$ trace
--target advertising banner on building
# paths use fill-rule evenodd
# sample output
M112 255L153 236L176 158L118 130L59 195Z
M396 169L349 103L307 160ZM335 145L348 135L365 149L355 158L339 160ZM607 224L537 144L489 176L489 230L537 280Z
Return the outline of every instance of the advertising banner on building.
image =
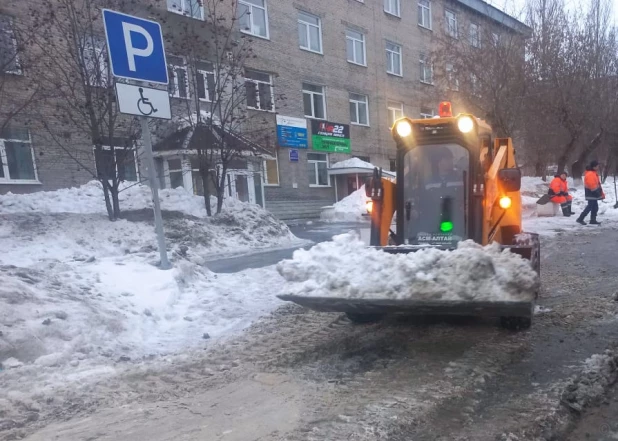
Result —
M351 146L349 125L323 121L312 120L312 146L313 150L333 153L351 153Z
M308 136L307 123L306 119L279 115L276 116L277 124L277 138L279 147L304 148L308 148Z

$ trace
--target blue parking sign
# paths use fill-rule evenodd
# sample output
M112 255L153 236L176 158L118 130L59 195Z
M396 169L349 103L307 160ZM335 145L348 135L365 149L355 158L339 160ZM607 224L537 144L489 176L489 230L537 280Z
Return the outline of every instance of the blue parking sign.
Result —
M114 76L127 79L163 84L168 84L168 72L164 48L161 26L157 22L136 17L114 11L103 9L103 17L108 49L112 72Z

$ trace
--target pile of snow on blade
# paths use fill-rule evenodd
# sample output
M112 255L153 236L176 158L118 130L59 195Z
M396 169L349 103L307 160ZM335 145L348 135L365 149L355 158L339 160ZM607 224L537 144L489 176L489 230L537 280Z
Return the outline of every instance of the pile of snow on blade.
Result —
M363 185L360 189L347 196L333 205L333 210L322 213L321 220L331 222L353 222L362 220L363 216L366 212L366 203L369 199L365 193L365 186Z
M466 300L489 301L519 301L532 299L539 282L538 276L527 261L510 251L502 251L497 244L483 247L471 241L461 242L455 251L444 251L432 248L406 254L392 254L369 248L353 233L335 236L333 241L319 244L308 250L296 250L292 259L278 263L277 270L290 284L284 288L286 294L299 296L380 299L403 299L457 301Z

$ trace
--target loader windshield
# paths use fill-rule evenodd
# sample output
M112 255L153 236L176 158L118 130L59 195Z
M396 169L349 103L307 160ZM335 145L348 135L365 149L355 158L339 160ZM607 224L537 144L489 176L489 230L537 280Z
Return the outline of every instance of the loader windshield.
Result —
M408 244L425 244L451 246L466 238L466 209L467 185L470 163L468 150L458 144L421 145L406 154L404 161L404 236Z

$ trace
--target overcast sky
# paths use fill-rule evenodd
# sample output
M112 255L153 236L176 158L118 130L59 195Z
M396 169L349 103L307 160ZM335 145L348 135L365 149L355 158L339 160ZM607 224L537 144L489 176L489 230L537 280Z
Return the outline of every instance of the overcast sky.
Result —
M524 19L521 15L525 6L526 0L485 0L490 4L510 14L517 18ZM566 0L570 8L581 7L588 1L586 0ZM613 14L614 20L614 24L618 26L618 1L614 0Z

